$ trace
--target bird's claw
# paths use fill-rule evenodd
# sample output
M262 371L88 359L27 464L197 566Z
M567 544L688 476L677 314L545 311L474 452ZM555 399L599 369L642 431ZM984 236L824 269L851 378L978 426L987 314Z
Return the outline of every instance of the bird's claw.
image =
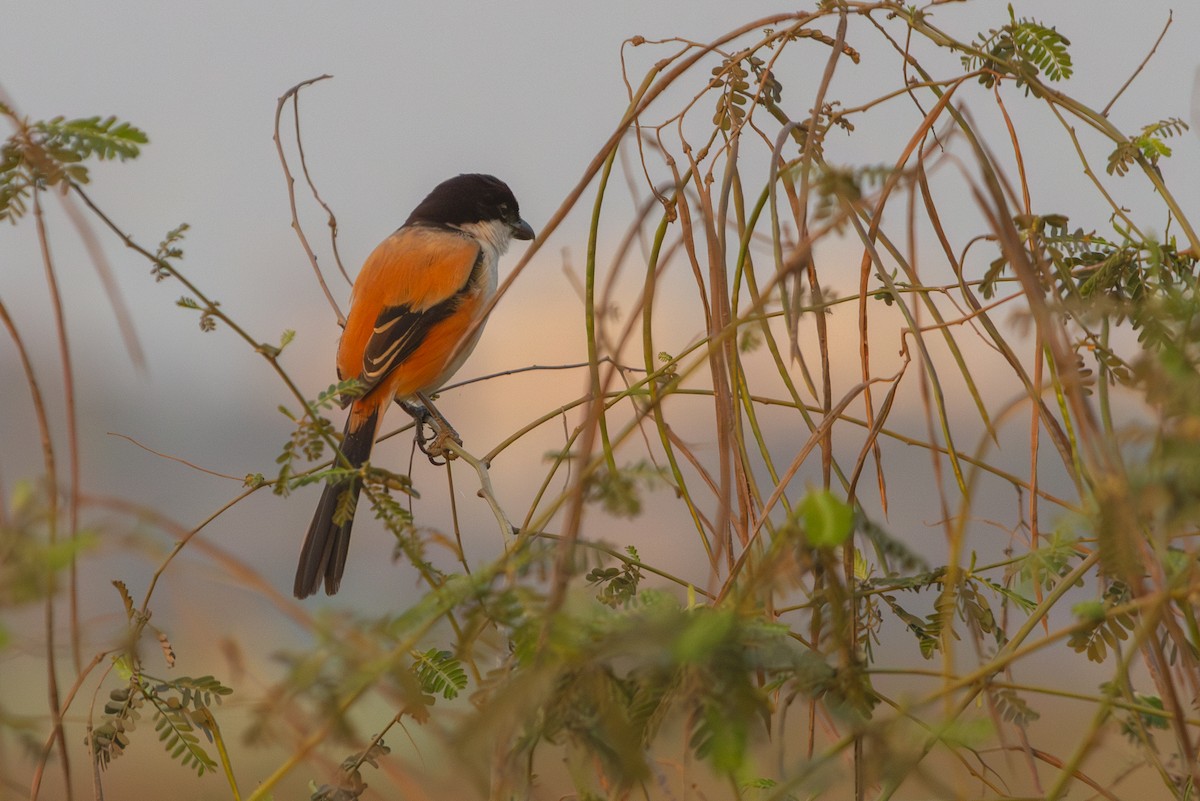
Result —
M449 443L462 447L462 439L458 434L445 420L422 405L405 403L403 407L415 420L415 439L417 446L433 465L438 466L443 465L456 456Z
M452 428L440 428L431 419L420 421L416 428L416 440L418 447L428 458L431 464L439 466L456 457L453 449L449 447L449 442L461 448L462 442L461 437ZM424 433L427 425L429 429L429 434Z

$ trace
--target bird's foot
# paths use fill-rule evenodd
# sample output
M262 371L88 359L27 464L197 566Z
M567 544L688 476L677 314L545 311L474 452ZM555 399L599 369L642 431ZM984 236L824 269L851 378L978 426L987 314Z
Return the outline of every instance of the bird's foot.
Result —
M427 457L431 464L439 466L456 457L450 443L461 447L462 439L444 417L430 406L405 402L400 404L415 420L415 438L417 446Z
M450 445L450 443L458 447L462 447L462 439L454 429L449 427L443 428L431 425L433 432L433 438L420 440L417 444L433 465L441 465L456 457L454 450Z

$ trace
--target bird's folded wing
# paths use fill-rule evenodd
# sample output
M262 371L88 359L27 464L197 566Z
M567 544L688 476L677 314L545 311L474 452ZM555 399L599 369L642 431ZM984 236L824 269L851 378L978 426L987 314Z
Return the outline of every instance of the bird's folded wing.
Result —
M408 361L427 341L431 332L458 312L464 312L463 301L472 291L481 254L479 245L472 238L438 229L404 228L386 240L369 256L356 283L349 320L339 348L339 373L344 377L356 376L363 385L363 393L368 392ZM452 350L455 344L440 336L429 344Z

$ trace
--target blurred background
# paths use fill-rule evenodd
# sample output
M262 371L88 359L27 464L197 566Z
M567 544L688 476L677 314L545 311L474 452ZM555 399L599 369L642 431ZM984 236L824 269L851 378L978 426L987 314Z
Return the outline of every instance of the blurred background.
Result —
M334 75L299 96L303 142L312 178L337 216L340 255L350 275L437 182L460 172L491 172L508 182L536 231L558 208L622 117L630 91L622 77L622 42L630 37L705 41L780 9L764 3L355 3L139 3L120 0L102 4L10 3L0 26L0 88L15 110L31 119L115 115L146 130L151 142L135 162L93 164L91 196L127 233L152 249L169 229L188 222L181 270L256 338L269 344L295 329L282 365L311 398L331 383L338 328L291 226L287 190L271 136L277 100L289 87L320 74ZM132 360L90 254L57 199L46 196L46 224L62 287L75 374L85 523L100 539L80 577L86 657L112 644L124 627L124 613L110 580L121 579L138 601L179 532L191 530L240 495L246 474L270 475L293 427L276 407L297 404L262 358L224 328L202 334L195 314L174 305L183 291L174 281L154 282L147 264L93 222L146 360L141 368ZM184 675L214 674L250 691L271 681L275 650L303 645L311 635L289 600L295 560L318 491L311 487L285 499L260 491L219 516L167 570L156 593L153 622L169 635ZM1165 117L1193 115L1200 9L1188 4L1063 0L1054 4L1014 2L1014 11L1056 26L1071 38L1077 74L1062 89L1101 108L1145 57L1172 13L1175 20L1153 59L1111 110L1113 123L1129 132ZM570 365L586 359L580 286L592 191L535 256L492 315L484 339L457 378L464 379L535 365ZM586 392L586 371L573 369L499 377L445 393L440 405L473 453L482 454L524 424ZM0 229L0 293L33 356L52 417L61 470L67 457L57 344L33 219ZM422 592L412 571L391 561L391 539L379 526L360 522L341 594L304 603L306 611L402 609ZM8 338L0 343L0 487L5 497L43 473L29 390ZM13 641L0 655L0 706L10 716L29 716L47 730L42 607L30 606L5 620ZM491 473L498 499L519 515L537 491L546 453L561 449L568 419L544 426L496 459ZM1034 205L1045 212L1076 207L1078 165L1056 177L1061 151L1039 148L1038 124L1062 147L1061 131L1031 103L1009 109L1023 126L1029 171L1043 176ZM611 542L637 537L642 558L705 585L708 561L673 541L676 516L651 506L636 523L612 521ZM500 535L469 471L456 469L454 489L467 554L481 560L500 550ZM830 93L848 106L902 86L896 54L875 50L856 71L842 69ZM452 530L445 470L412 459L417 525ZM895 484L888 523L934 549L941 538L927 493ZM981 0L932 9L937 24L965 39L1008 21L1006 3ZM598 250L607 265L646 191L634 169L635 193L609 189ZM1200 208L1200 137L1172 139L1172 187L1186 209ZM300 189L301 222L342 307L349 292L330 256L325 215ZM863 163L891 163L904 145L885 124L849 137L839 157ZM661 296L663 346L679 351L704 333L687 299ZM777 75L797 105L812 96L826 53L813 47L810 64L799 60ZM161 782L118 760L105 779L113 797L131 797ZM831 246L825 265L844 257L847 271L824 279L834 291L855 292L860 248ZM676 46L644 46L624 49L630 85ZM401 473L410 469L410 436L391 439L373 456ZM182 775L169 779L174 797L216 798L215 776L197 782ZM612 291L618 328L637 301L637 273ZM232 554L282 596L274 599L206 547ZM123 503L158 510L179 529L154 527L122 511ZM655 107L663 120L703 86L698 79ZM147 741L135 763L179 771ZM0 783L0 797L19 797L29 778L23 770ZM1103 206L1084 206L1079 225L1105 226ZM833 319L847 348L853 347L853 315ZM883 366L896 350L895 330L880 333ZM308 776L298 774L277 797L296 797ZM517 242L500 269L505 276L527 247ZM0 769L30 764L9 750ZM855 380L851 358L842 391ZM820 481L815 468L796 481ZM74 680L64 661L60 681Z

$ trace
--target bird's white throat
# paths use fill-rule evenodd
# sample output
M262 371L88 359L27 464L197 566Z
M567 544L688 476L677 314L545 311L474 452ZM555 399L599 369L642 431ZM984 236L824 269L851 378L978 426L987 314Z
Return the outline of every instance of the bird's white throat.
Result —
M493 251L497 258L505 253L510 246L513 236L512 226L500 220L491 220L454 225L454 227L476 238L482 246Z

